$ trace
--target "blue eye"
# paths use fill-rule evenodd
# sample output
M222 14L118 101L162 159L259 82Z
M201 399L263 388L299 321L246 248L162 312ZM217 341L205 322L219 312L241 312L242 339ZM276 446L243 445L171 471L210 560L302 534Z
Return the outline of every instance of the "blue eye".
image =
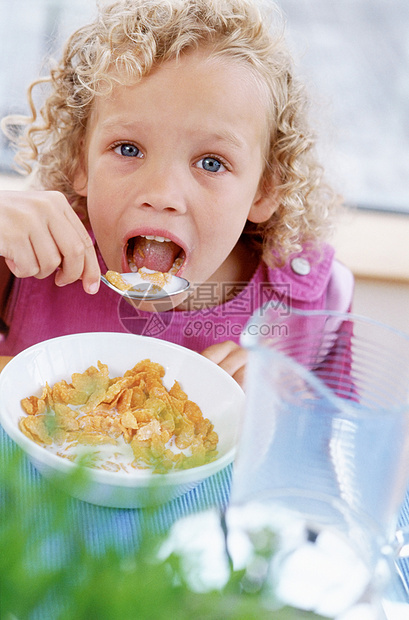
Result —
M224 165L217 159L213 157L205 157L198 162L198 166L206 171L211 172L217 172L222 171L226 169Z
M117 153L125 157L140 157L141 155L140 150L134 145L129 143L126 143L119 145L113 150Z

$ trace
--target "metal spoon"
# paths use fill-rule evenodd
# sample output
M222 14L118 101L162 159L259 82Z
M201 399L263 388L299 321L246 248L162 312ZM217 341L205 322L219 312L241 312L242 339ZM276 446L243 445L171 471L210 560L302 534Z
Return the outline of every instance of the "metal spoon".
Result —
M163 287L159 285L142 278L140 274L131 272L132 273L120 273L119 275L126 283L131 285L131 289L122 290L109 281L105 276L101 274L101 281L110 288L120 295L126 298L143 301L153 301L170 297L185 292L189 289L190 283L185 279L171 274L170 281L165 283Z

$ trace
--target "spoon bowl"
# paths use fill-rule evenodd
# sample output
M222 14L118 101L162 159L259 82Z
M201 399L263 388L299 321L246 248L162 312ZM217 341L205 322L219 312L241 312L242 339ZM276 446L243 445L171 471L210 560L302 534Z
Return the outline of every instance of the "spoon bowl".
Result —
M130 289L122 290L116 286L103 275L101 275L101 281L110 288L120 295L127 298L140 301L151 301L162 300L185 292L190 288L190 283L185 279L174 275L166 274L168 281L162 286L145 279L138 273L131 272L129 273L122 273L118 274L126 285L131 285Z

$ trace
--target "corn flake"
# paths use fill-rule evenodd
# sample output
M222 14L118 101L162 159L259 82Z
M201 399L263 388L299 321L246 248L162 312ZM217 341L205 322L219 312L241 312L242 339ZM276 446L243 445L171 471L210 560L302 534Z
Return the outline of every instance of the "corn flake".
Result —
M165 285L171 281L172 274L158 271L146 271L142 268L137 271L142 280L148 282L153 285L151 292L159 293ZM120 273L112 270L108 270L105 275L105 278L114 286L119 290L123 291L127 291L133 288L133 285L127 282Z
M117 271L108 270L105 275L106 279L118 289L124 291L128 290L133 287L132 286L132 285L126 282L123 278L120 273L116 272Z
M202 465L217 458L218 437L210 420L204 418L199 406L190 400L176 380L169 391L162 383L165 371L161 365L147 359L139 362L120 377L110 378L107 365L98 361L97 367L91 365L84 373L72 373L70 384L64 379L51 386L45 385L40 396L33 395L23 399L21 403L25 416L20 419L19 426L21 431L34 442L48 449L58 446L57 455L75 461L77 454L72 450L79 446L100 447L114 445L114 456L107 459L95 452L87 465L110 471L129 471L135 468L150 469L157 473L164 473L172 469L184 469ZM122 445L128 445L131 456L128 463L116 462L115 453L120 454Z

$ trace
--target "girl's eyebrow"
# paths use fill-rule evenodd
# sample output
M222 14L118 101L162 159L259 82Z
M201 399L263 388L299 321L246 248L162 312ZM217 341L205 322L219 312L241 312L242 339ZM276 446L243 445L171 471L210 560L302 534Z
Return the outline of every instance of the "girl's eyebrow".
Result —
M117 119L114 117L109 117L101 121L100 126L103 129L111 129L113 128L121 130L122 129L126 130L139 129L139 124L134 121L128 121L121 119Z
M201 128L195 127L191 132L194 137L204 141L209 141L229 144L232 147L238 150L246 149L246 142L236 133L227 129L223 129L219 131L214 131L212 130L208 132L205 130L201 132ZM146 123L134 121L127 121L123 119L107 118L102 121L100 126L103 131L115 130L116 131L139 131L142 127L146 132Z
M221 142L226 142L237 149L242 149L246 147L245 141L238 135L231 131L227 130L223 130L216 133L212 133L209 137L214 140Z

